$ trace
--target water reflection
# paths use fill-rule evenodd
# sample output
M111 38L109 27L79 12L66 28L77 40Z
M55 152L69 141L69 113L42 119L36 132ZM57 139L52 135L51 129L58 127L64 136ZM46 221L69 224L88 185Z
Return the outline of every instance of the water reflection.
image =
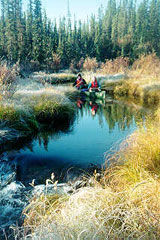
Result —
M110 99L106 100L108 101L96 100L92 101L81 98L77 100L77 105L80 110L79 114L82 118L85 114L95 117L93 116L98 115L99 123L103 128L104 124L104 118L108 125L110 131L114 130L114 129L118 124L118 128L123 131L124 130L131 127L129 126L132 126L134 121L136 124L140 122L143 122L147 113L147 109L142 108L138 108L134 106L130 106L126 104L114 101Z
M75 120L81 120L87 116L92 119L97 118L99 124L102 129L106 123L109 129L110 134L117 126L120 131L124 131L129 128L135 124L139 123L140 121L144 121L146 113L146 110L137 108L124 104L125 103L113 102L112 100L106 101L96 100L92 101L89 99L79 98L76 102L77 108L77 112L76 116L71 121L67 121L60 125L54 126L54 128L47 129L43 131L36 135L31 135L27 137L21 137L15 141L7 142L1 145L0 150L0 154L6 151L19 151L22 149L27 149L31 152L35 151L34 150L34 145L36 140L41 148L42 146L48 152L48 146L50 141L56 141L64 135L64 134L69 135L74 131L76 127ZM91 122L92 126L96 123ZM84 127L85 130L85 126Z
M91 111L92 116L95 116L97 112L98 108L100 104L101 103L98 103L94 100L91 101L91 99L86 105L88 105L89 104ZM83 98L79 98L81 99L78 99L76 103L78 108L81 109L84 107L87 107L85 105L86 101L87 100Z
M64 121L59 124L57 122L49 126L43 126L43 127L42 131L37 134L32 134L25 136L17 137L16 139L9 141L3 141L5 142L1 144L0 149L0 157L4 152L8 152L19 151L22 149L29 149L32 153L33 149L33 143L36 139L38 141L40 146L43 146L47 151L47 147L50 140L54 135L54 138L58 138L60 135L65 134L71 133L73 129L73 125L76 117L75 114L71 117L73 118L67 118L64 123Z
M44 131L36 135L23 138L5 145L1 148L1 152L7 151L12 153L12 158L15 158L16 172L16 180L27 184L34 178L36 178L38 184L44 182L50 175L53 171L55 174L57 179L64 182L66 178L65 174L68 168L73 167L81 169L86 169L91 165L104 164L104 153L116 144L126 138L127 135L133 132L136 128L136 124L141 120L143 121L146 113L143 109L136 109L135 107L126 105L123 103L113 102L110 98L106 101L85 99L81 98L76 100L77 109L76 118L74 118L69 123L68 121L48 131Z
M129 127L133 124L133 120L135 123L139 123L140 121L144 121L145 116L146 112L145 113L144 109L138 110L133 107L122 104L116 103L110 105L106 105L103 111L104 116L109 126L109 129L112 130L115 128L116 124L118 124L119 129L123 130L122 131Z

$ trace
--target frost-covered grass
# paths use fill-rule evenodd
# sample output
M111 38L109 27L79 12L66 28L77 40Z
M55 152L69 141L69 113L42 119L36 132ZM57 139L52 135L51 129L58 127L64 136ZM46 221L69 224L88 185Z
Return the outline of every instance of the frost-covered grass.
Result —
M144 181L140 182L127 189L115 189L114 185L104 186L106 187L98 186L81 188L80 190L70 196L63 197L53 196L48 197L42 196L38 199L34 198L31 202L25 213L26 217L24 229L30 229L32 233L30 234L26 233L26 238L24 237L22 239L47 239L114 239L158 239L160 232L159 221L160 197L160 189L159 182L155 179L150 177Z
M67 85L59 86L61 85L55 85L53 86L47 83L38 82L32 78L27 78L25 79L18 79L14 95L9 99L3 99L0 103L0 120L1 118L0 127L0 142L8 141L8 139L18 138L26 135L35 133L52 128L53 129L61 129L61 126L65 125L68 126L67 124L74 119L75 113L74 105L71 101L78 93L76 89L71 86Z
M40 82L46 83L45 82L52 84L63 83L68 83L72 82L71 83L75 81L77 77L77 75L70 73L57 73L47 74L43 72L37 72L39 73L34 73L32 76L32 78Z
M40 131L45 126L55 125L59 120L59 125L63 122L68 121L73 118L74 114L74 106L66 95L71 96L76 90L67 87L62 89L56 88L57 89L49 88L42 88L38 90L20 90L16 92L14 96L10 102L2 102L0 105L0 115L1 121L5 126L24 132L28 132L28 133Z

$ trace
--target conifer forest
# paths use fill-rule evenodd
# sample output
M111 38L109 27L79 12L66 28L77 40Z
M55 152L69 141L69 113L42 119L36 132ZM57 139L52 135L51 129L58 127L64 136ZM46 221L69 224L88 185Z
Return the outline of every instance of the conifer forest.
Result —
M22 64L33 62L37 64L40 68L44 67L54 60L61 61L62 66L67 68L72 63L78 63L87 56L92 58L96 58L98 62L103 62L107 59L113 59L120 56L129 58L132 62L141 55L153 52L160 56L160 0L144 0L140 1L132 0L109 0L106 9L101 6L97 11L97 15L93 15L85 22L75 20L72 21L69 9L65 17L52 21L48 18L46 13L42 8L41 0L29 0L27 10L23 10L23 0L1 0L0 36L0 58L11 64L18 62Z

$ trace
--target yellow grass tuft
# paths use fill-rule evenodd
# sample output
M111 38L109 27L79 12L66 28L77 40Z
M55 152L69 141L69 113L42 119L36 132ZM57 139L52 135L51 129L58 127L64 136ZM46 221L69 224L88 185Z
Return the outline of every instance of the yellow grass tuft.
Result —
M145 128L140 129L137 131L126 140L124 144L121 148L118 153L113 156L113 160L121 165L115 167L112 173L113 175L113 180L120 186L122 185L123 188L128 187L128 185L133 185L146 179L150 176L156 175L160 179L160 145L157 143L160 143L160 128L157 124L157 126L150 125Z

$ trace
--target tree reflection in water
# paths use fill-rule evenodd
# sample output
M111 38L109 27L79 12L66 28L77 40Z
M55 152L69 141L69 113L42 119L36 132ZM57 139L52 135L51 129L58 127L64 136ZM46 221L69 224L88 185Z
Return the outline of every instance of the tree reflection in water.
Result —
M96 114L98 117L100 126L102 126L103 128L104 122L104 118L109 126L110 132L114 129L117 124L118 128L123 131L124 130L132 125L134 120L136 124L144 121L146 113L146 110L142 108L138 109L134 106L130 106L126 104L112 101L107 102L107 101L98 100L82 99L78 99L77 102L77 107L79 108L78 115L79 113L82 118L84 114L88 114L90 117L92 114L93 118Z

